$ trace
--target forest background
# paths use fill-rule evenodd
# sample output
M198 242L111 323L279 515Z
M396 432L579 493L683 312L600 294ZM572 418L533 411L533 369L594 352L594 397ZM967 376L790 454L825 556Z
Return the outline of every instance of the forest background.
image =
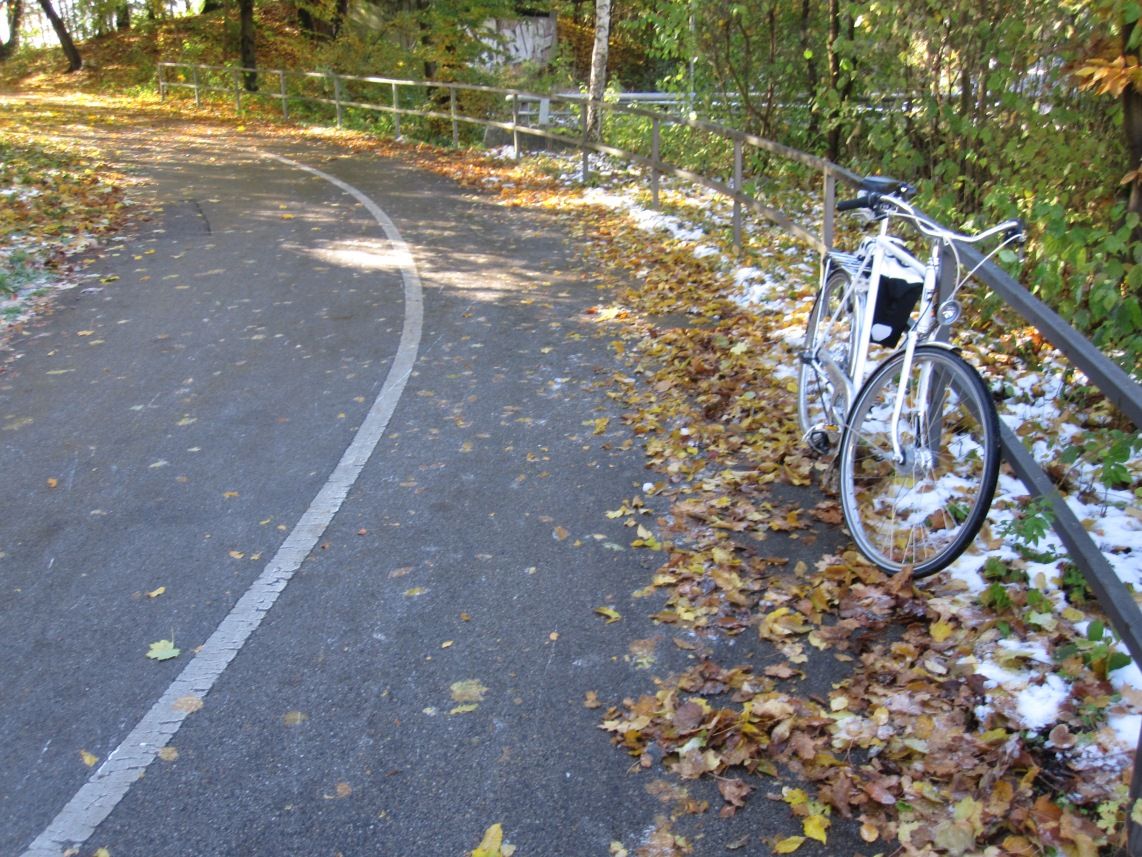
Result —
M1136 0L1014 0L985 4L969 0L770 0L731 4L718 0L312 0L274 0L73 0L0 0L0 58L7 78L18 78L33 55L18 48L58 40L70 70L85 65L77 44L117 32L138 34L130 53L116 58L118 84L154 85L156 60L240 63L255 66L507 85L539 91L586 86L597 20L610 28L608 91L657 89L687 95L696 114L819 155L859 172L891 174L920 186L922 207L944 222L966 228L1011 217L1024 217L1032 231L1022 279L1034 292L1135 374L1142 345L1142 68L1138 62L1142 8ZM557 49L547 62L494 63L495 37L486 31L489 21L550 15L559 21Z

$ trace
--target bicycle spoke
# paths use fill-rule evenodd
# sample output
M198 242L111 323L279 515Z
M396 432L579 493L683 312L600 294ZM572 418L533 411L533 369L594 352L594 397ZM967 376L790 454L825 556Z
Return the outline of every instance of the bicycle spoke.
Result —
M981 380L961 359L939 348L920 347L914 359L896 438L904 460L896 460L892 436L894 407L904 358L898 354L877 371L858 397L842 446L842 503L853 537L863 552L888 571L911 566L918 575L932 573L952 561L975 536L990 504L998 465L997 432L988 421L977 418L990 407ZM927 388L931 401L924 407L917 394ZM927 385L918 380L926 373Z
M802 362L799 368L798 416L802 432L808 435L829 426L840 426L847 409L848 396L845 389L840 389L824 367L830 363L843 374L849 371L858 326L852 312L853 300L848 276L842 269L829 274L812 310L806 332ZM820 453L826 451L823 444L813 443Z

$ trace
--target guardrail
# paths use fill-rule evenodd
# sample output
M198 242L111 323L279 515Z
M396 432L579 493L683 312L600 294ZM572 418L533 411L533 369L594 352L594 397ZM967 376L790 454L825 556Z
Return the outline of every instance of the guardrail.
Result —
M642 153L587 137L588 98L572 93L538 94L500 88L456 83L342 75L326 72L257 71L258 79L276 84L256 94L242 90L249 69L174 63L159 63L159 85L161 97L178 88L192 88L196 104L201 104L203 93L222 92L232 97L239 112L244 98L276 99L288 119L291 104L310 103L333 107L339 127L345 110L353 108L389 115L394 133L400 136L402 116L449 122L454 146L460 143L460 126L467 123L510 133L518 159L521 135L579 149L582 153L582 178L589 177L589 153L604 153L646 169L653 207L659 207L659 177L672 176L708 189L732 201L734 242L740 247L744 213L750 210L781 227L821 254L832 246L837 181L856 188L861 176L836 164L774 142L716 124L626 104L593 102L609 122L640 121L647 136ZM1125 586L1033 457L1006 424L1000 425L1003 455L1033 495L1044 497L1053 511L1054 527L1135 662L1142 665L1142 615L1131 591ZM1142 427L1142 386L997 265L988 263L977 269L975 278L989 287L1063 353L1137 427ZM824 204L820 226L814 231L746 191L744 177L745 157L759 153L774 155L820 173ZM670 164L663 157L664 130L680 127L721 139L733 151L728 177L713 178ZM536 113L520 108L527 103L561 107L579 127L567 129L545 121L538 128L527 122ZM349 93L353 86L384 88L389 96L384 103L363 101ZM1142 797L1142 743L1136 753L1131 797ZM1142 829L1132 825L1129 853L1142 855ZM973 268L980 260L974 248L964 246L959 253ZM463 111L460 102L474 100L483 108L479 116ZM306 94L301 84L320 82L320 94Z
M821 229L814 233L779 210L766 205L744 189L744 165L747 155L765 152L822 173L826 202L834 197L836 180L856 186L860 176L838 165L769 140L704 121L616 103L597 102L597 106L609 116L641 121L647 125L647 151L638 153L588 138L587 128L588 97L570 93L542 95L504 88L437 81L418 81L372 76L340 75L330 72L301 72L163 62L158 64L160 96L177 89L192 89L197 106L205 93L226 94L240 112L244 100L254 98L279 102L283 117L290 118L290 105L319 104L333 108L339 128L347 109L371 111L391 117L393 134L402 134L402 117L433 119L450 124L452 143L459 146L461 125L475 125L509 132L518 156L521 136L581 149L583 179L589 175L588 153L608 154L641 166L649 171L652 205L659 206L659 178L673 176L707 188L732 201L734 242L740 246L744 211L754 211L822 253L833 242L832 209L827 203ZM713 178L669 164L662 156L665 129L684 128L721 138L732 148L732 165L726 178ZM554 126L540 127L523 123L525 103L538 101L561 106L576 118L576 132ZM352 85L386 90L384 101L364 101L350 93ZM461 99L481 98L482 116L461 110ZM256 93L244 90L245 75L256 73L262 85ZM322 88L322 92L305 92L305 83Z

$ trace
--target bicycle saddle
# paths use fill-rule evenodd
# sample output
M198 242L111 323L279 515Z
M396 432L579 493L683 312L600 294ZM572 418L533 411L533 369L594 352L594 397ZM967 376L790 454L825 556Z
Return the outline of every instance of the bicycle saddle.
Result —
M861 180L860 189L869 193L884 195L894 194L907 199L915 194L915 188L902 181L890 177L878 176L868 176Z

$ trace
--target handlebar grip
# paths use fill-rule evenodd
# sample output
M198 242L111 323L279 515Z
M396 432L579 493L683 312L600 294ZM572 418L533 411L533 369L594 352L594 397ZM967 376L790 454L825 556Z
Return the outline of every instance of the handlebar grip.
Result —
M1018 218L1013 221L1011 226L1005 232L1005 237L1012 240L1022 243L1026 243L1026 223L1022 218Z
M874 194L863 195L855 199L838 202L835 206L835 210L839 212L845 212L865 208L871 208L875 206L875 195Z

